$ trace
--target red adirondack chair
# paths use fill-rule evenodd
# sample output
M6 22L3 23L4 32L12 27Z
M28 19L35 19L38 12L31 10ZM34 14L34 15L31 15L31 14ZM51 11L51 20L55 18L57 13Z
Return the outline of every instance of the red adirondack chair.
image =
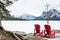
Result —
M44 35L45 37L54 38L55 36L55 31L51 31L51 26L47 24L45 26L44 24L45 30L44 31Z
M40 25L39 24L35 24L34 27L35 27L34 30L34 35L36 35L41 36L42 34L41 30L40 29Z

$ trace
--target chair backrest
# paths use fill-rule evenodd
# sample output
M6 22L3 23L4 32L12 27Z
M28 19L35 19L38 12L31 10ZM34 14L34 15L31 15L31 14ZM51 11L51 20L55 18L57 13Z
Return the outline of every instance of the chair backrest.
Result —
M40 33L40 25L39 24L35 24L34 26L36 31L36 33Z
M51 26L47 24L43 26L46 28L45 29L47 33L47 34L51 33Z

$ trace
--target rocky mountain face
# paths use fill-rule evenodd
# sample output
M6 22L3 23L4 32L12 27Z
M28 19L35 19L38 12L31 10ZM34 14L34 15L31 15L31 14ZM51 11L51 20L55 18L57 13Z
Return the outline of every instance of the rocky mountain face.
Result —
M42 15L34 19L39 20L48 20L46 19L51 20L60 20L60 12L59 12L55 9L50 9L52 10L47 11L49 12L43 11Z

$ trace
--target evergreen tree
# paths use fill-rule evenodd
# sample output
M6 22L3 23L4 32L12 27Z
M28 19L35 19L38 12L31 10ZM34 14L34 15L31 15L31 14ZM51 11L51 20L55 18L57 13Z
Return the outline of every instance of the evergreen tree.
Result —
M0 0L0 26L2 26L1 21L4 15L10 15L8 10L5 8L8 6L12 4L13 4L13 2L14 0L13 1L7 0ZM16 1L17 0L15 0L15 1Z

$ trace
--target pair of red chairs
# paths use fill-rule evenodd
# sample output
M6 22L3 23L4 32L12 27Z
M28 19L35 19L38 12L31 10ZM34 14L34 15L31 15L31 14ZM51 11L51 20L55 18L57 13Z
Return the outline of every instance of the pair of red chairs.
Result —
M55 38L55 31L53 31L51 30L51 26L47 24L45 25L44 26L45 29L41 32L40 27L40 25L38 24L33 25L35 26L34 31L34 35L42 36L51 38Z

